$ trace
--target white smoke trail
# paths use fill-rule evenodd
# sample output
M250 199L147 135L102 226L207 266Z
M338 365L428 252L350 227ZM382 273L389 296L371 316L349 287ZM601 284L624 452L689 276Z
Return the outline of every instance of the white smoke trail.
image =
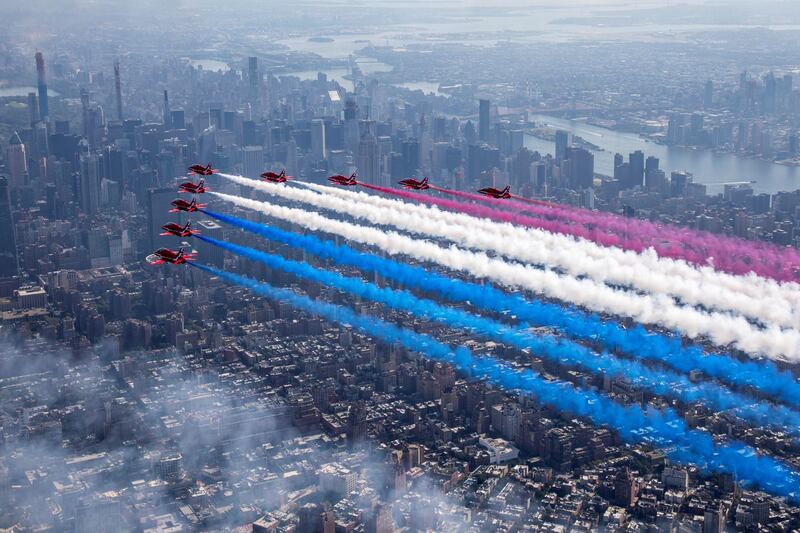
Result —
M718 284L715 270L708 268L699 281L682 272L678 275L672 273L675 261L659 258L654 254L654 264L643 264L640 254L596 245L586 240L484 219L364 193L305 183L301 184L321 194L297 188L279 187L238 176L223 175L226 179L261 190L272 195L351 215L379 225L389 225L405 231L447 239L469 248L494 251L507 257L560 269L572 276L587 276L597 282L624 285L655 295L670 295L679 298L682 303L729 312L771 325L795 328L800 322L795 312L796 306L775 291L769 292L760 287L758 296L748 296L749 279L724 274ZM690 270L695 270L691 265L680 262ZM733 283L736 289L728 288Z
M638 295L598 285L590 280L573 278L530 266L490 257L484 253L464 250L454 245L446 249L429 241L414 239L402 234L330 219L312 211L285 207L220 193L210 194L239 206L255 210L272 217L290 222L311 230L328 232L356 242L377 247L391 255L406 255L422 261L433 262L448 268L495 281L505 286L522 288L566 302L574 303L598 312L633 318L640 323L657 325L681 332L689 338L704 337L721 346L733 343L737 348L754 355L762 354L773 359L800 360L800 335L794 331L786 331L774 326L759 330L743 318L721 313L708 313L693 308L677 306L670 297Z

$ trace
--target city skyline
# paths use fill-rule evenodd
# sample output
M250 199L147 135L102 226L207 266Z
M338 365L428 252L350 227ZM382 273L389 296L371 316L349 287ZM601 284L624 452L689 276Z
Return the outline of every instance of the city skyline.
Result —
M0 37L0 512L0 529L65 531L394 532L433 531L792 531L800 526L800 105L799 8L784 2L505 2L491 6L469 1L351 3L342 1L108 4L78 1L7 6L8 31Z

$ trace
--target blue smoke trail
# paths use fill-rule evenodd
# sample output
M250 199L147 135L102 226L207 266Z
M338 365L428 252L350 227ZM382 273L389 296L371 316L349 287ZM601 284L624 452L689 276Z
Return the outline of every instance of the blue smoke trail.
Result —
M740 361L729 356L706 353L697 346L683 346L680 338L651 333L639 325L627 329L614 322L604 321L597 315L536 300L527 300L517 295L508 294L489 285L483 286L439 275L425 269L369 254L310 235L299 235L270 226L219 213L202 210L211 217L274 241L301 248L314 255L398 281L406 286L435 293L451 301L461 303L465 302L490 311L513 314L522 321L555 327L574 337L605 345L609 351L623 352L639 358L661 361L682 372L700 370L712 377L737 385L751 387L796 407L800 407L800 386L790 372L782 371L771 361Z
M476 356L464 346L453 349L429 336L396 326L372 316L356 314L352 309L311 298L242 276L197 263L186 263L271 299L286 302L298 309L333 322L350 325L368 336L376 337L387 343L401 343L410 350L427 358L448 363L469 377L487 380L509 391L515 390L534 395L539 402L566 413L586 417L595 424L609 426L615 429L625 441L649 444L658 447L668 447L665 454L675 462L695 464L709 472L732 472L743 484L756 486L770 493L799 500L800 475L779 461L767 456L759 456L753 448L737 442L721 445L716 444L708 434L688 428L672 409L644 411L640 406L623 406L598 393L578 389L568 383L547 381L530 370L519 371L493 358Z
M778 425L795 434L800 433L800 413L781 405L774 405L767 402L754 402L750 399L711 382L693 384L687 377L671 372L652 369L634 361L620 360L606 353L598 354L580 344L548 335L532 335L521 327L507 326L499 322L459 310L439 305L429 300L421 299L409 292L380 287L362 280L315 268L306 263L293 261L274 254L196 234L199 239L231 252L310 280L348 292L354 295L435 320L452 327L471 329L486 337L510 344L520 349L528 349L558 363L578 365L593 372L630 379L634 383L647 388L659 395L673 397L688 403L699 401L718 410L733 410L744 419L763 426Z

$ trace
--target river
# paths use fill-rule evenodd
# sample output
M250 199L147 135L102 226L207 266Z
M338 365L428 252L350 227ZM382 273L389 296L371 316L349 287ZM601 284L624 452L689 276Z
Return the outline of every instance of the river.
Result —
M531 118L538 124L544 124L571 132L600 147L604 150L595 152L595 172L606 175L613 175L613 158L615 153L621 153L627 158L628 154L640 149L648 156L659 157L660 167L668 174L673 171L684 170L693 174L695 182L707 185L709 193L721 192L725 183L755 181L752 185L755 192L773 194L780 191L792 191L800 188L800 167L787 166L727 153L718 153L706 150L695 150L688 148L667 146L647 141L635 134L616 131L588 124L584 122L534 114ZM526 134L525 147L543 153L554 153L554 143Z

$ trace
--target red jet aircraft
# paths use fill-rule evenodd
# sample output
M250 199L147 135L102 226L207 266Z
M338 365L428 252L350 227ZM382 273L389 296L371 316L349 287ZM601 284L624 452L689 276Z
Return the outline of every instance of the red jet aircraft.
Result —
M199 234L199 231L191 229L191 222L187 222L183 227L176 223L172 222L161 227L166 231L159 235L164 236L173 235L179 237L186 237L194 235Z
M287 177L284 169L280 173L276 173L270 171L262 173L260 176L263 180L272 183L284 183L291 177Z
M416 180L412 178L402 180L398 183L407 189L421 190L425 190L430 188L428 184L428 178L424 177L421 181Z
M500 190L492 187L480 189L478 192L484 195L497 199L507 199L511 198L510 190L510 186L506 186L504 189Z
M189 174L194 174L206 176L212 175L216 170L212 168L211 162L204 166L199 164L195 164L188 167Z
M353 186L358 185L356 172L355 172L349 177L342 175L335 175L328 177L329 181L337 185L348 186Z
M181 193L199 194L204 193L209 190L205 185L204 179L200 179L198 183L196 184L190 181L180 184L178 192Z
M185 253L182 247L177 251L166 248L161 248L157 250L152 254L146 257L147 262L153 265L157 265L165 263L176 264L182 264L195 259L196 255L196 252Z
M174 208L168 211L172 213L182 211L191 212L195 212L199 209L205 208L207 206L204 204L198 204L194 197L191 202L181 199L177 199L171 202L172 207Z

